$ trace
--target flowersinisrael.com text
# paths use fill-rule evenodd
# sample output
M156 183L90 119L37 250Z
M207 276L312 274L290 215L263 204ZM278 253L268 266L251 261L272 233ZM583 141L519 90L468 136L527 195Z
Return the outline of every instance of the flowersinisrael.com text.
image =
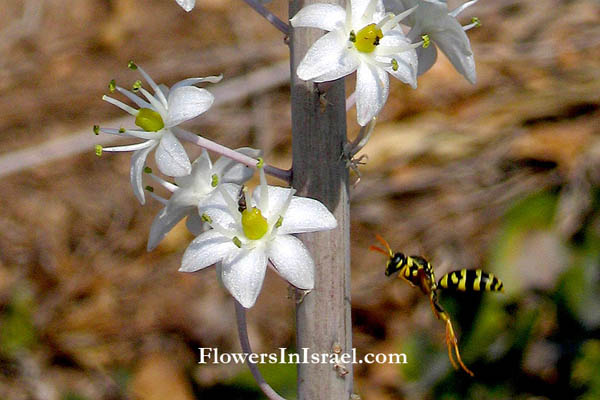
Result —
M234 353L220 352L218 348L211 348L199 347L199 364L241 364L249 361L256 364L351 364L407 364L407 356L403 353L368 353L359 358L354 347L350 353L311 353L309 348L301 348L299 353L287 353L285 348L278 348L279 352L265 353Z

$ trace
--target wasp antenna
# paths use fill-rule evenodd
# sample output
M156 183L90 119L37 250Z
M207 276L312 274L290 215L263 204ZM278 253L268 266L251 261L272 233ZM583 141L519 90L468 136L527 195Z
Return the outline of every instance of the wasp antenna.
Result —
M369 250L378 252L383 254L387 256L388 256L388 252L376 246L371 246L370 245Z
M387 250L387 253L385 253L391 257L395 254L391 248L388 243L383 237L378 234L376 234L376 239L381 243L382 243Z

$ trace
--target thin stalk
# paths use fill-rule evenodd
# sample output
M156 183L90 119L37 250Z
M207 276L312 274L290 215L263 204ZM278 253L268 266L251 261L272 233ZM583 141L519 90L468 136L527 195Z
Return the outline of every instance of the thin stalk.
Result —
M178 127L171 128L171 130L178 138L194 144L209 151L222 155L249 167L256 169L257 167L258 160L240 153L232 149L190 132ZM289 183L291 182L291 171L282 169L269 165L265 164L264 169L265 173Z
M290 35L289 34L289 25L284 22L272 13L257 0L243 0L259 14L262 16L277 29L281 32L286 36Z
M252 350L249 342L247 328L245 313L245 308L236 300L233 301L235 302L236 318L240 342L243 353L251 354ZM273 400L286 400L275 392L275 391L263 378L256 364L251 362L250 357L246 357L246 362L255 380L268 399Z

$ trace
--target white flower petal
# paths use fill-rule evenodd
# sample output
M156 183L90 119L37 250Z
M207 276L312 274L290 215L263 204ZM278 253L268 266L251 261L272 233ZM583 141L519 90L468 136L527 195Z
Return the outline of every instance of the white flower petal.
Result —
M397 68L395 71L391 66L385 69L386 71L400 81L409 84L414 90L417 86L418 57L415 49L397 54L393 56L397 63Z
M186 223L187 228L194 236L198 236L202 233L210 229L210 226L203 221L201 217L196 210L187 216Z
M472 0L465 3L453 10L449 12L449 15L456 18L459 14L467 8L473 5L479 1L477 0Z
M152 251L162 240L171 229L182 219L188 214L196 211L195 207L175 208L169 209L165 206L155 218L151 226L149 236L147 247L147 251Z
M227 258L222 261L222 271L221 275L224 285L238 302L247 309L254 305L262 287L266 270L267 262L267 256L264 250L259 248L249 250L245 249L234 253L230 253Z
M472 84L476 84L476 77L475 62L468 37L460 25L456 20L452 19L451 28L445 29L443 32L437 33L431 37L434 42L448 58L459 73L460 73Z
M185 149L176 137L167 129L165 129L161 138L155 154L155 160L160 171L166 175L174 177L178 177L188 175L191 173L191 165Z
M193 272L207 267L221 260L239 249L235 245L232 241L214 230L210 230L201 234L191 242L184 253L181 267L178 271L187 272Z
M305 80L310 80L319 76L327 73L336 69L340 63L344 61L344 52L346 52L346 42L339 31L332 31L319 38L309 49L297 69L297 74L300 79Z
M214 96L205 89L194 87L196 86L182 86L170 91L168 99L168 116L165 122L165 127L169 128L196 117L209 109L214 101Z
M176 0L179 5L186 11L188 12L192 10L194 8L195 4L195 0Z
M420 76L426 72L432 67L435 62L437 58L437 51L435 46L433 44L426 48L420 47L416 49L418 60L418 70L417 74Z
M300 197L294 196L283 219L282 226L278 228L278 234L304 233L334 229L337 225L337 221L333 215L320 201L304 197Z
M289 196L291 188L286 188L268 185L268 194L269 206L267 210L261 210L263 216L267 218L272 217L276 213L280 212L282 208ZM261 192L258 188L253 191L252 197L254 204L260 204L261 198Z
M170 197L167 205L167 209L171 212L176 212L174 210L189 207L197 207L198 204L202 196L197 195L194 191L188 189L188 188L183 187L176 190Z
M191 165L191 173L188 175L176 178L175 181L180 187L186 187L193 188L193 190L201 192L207 192L211 190L212 175L214 174L211 160L206 150L202 148L202 153Z
M142 175L146 159L150 151L155 148L158 142L154 140L150 140L145 143L148 143L147 147L136 150L133 154L131 159L130 180L134 194L137 197L141 204L145 204L145 199Z
M350 74L355 71L360 63L360 58L356 55L354 51L345 51L342 55L337 64L334 68L327 72L313 79L316 82L323 82L335 80L341 78Z
M291 25L296 28L299 27L309 27L322 29L327 31L331 31L335 29L342 29L345 21L346 13L342 6L331 4L318 3L309 5L303 8L292 18L290 20Z
M347 0L351 1L352 11L352 29L359 30L371 23L377 23L385 16L385 9L382 0ZM368 7L372 7L373 13L372 15L364 15Z
M220 176L220 182L227 182L236 183L241 185L251 178L254 173L254 169L233 160L222 155L214 164L213 171ZM236 149L237 152L256 159L256 158L261 156L262 152L261 150L246 147L242 148Z
M362 62L358 68L357 72L356 95L357 118L359 125L364 126L372 120L381 110L387 99L389 92L389 79L387 74L382 68L368 64L367 62Z
M268 250L268 256L278 273L291 284L300 289L310 290L314 288L314 262L308 250L299 239L290 235L278 235L270 244Z

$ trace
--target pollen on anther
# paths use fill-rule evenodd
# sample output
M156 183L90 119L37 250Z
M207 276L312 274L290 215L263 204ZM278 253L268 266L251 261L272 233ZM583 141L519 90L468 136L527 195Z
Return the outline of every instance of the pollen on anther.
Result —
M128 68L132 70L136 70L137 68L137 66L131 59L128 63Z
M278 220L276 221L275 226L277 228L281 227L283 223L283 216L279 216Z
M236 236L232 238L232 240L235 245L239 248L243 247L242 246L242 243L240 239Z
M424 48L428 48L430 45L430 39L429 35L426 34L422 36L423 43L422 47Z
M95 153L99 158L102 154L103 148L101 145L97 144L96 146L95 144Z
M95 135L99 135L100 131L100 129L99 125L94 125L93 128L93 132Z
M108 87L111 94L112 93L115 91L116 87L116 83L115 79L112 79L109 83Z
M136 80L132 86L132 90L135 92L140 91L138 90L142 87L142 83L141 80Z
M211 178L211 185L213 188L217 186L219 182L219 178L217 174L213 174Z
M204 212L201 216L201 219L205 222L209 223L210 225L212 222L212 218L208 215L205 213Z

